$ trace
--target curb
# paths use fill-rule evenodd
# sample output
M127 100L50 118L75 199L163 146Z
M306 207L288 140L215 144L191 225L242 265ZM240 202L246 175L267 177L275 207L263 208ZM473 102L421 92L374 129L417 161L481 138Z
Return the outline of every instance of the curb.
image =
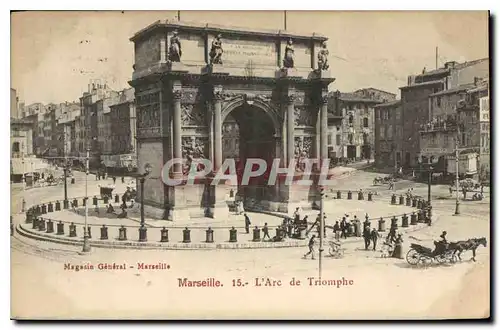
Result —
M122 249L165 250L206 250L229 249L254 249L277 248L285 248L304 247L308 244L306 240L301 240L278 242L232 243L171 243L149 242L126 242L112 241L90 240L91 246L99 248ZM22 224L18 224L16 228L16 232L25 237L32 239L67 245L80 246L83 244L83 239L71 239L59 236L51 235L41 232L34 231L24 228Z

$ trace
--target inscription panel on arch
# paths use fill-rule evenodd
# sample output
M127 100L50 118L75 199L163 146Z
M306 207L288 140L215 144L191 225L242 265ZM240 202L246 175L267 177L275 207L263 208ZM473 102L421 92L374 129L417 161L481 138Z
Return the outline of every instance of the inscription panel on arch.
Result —
M223 39L223 60L224 64L229 64L247 67L251 70L253 66L276 66L277 53L276 50L276 44L271 41L266 41Z

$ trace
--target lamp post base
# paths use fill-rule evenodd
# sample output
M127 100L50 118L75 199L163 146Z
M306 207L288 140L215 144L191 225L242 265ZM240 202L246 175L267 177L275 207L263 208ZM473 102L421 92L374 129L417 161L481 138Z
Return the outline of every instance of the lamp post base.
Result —
M89 254L91 252L91 248L89 240L89 238L86 234L84 238L83 248L82 251L78 254Z
M459 201L456 201L455 211L454 215L460 215L460 211L459 207L460 205Z

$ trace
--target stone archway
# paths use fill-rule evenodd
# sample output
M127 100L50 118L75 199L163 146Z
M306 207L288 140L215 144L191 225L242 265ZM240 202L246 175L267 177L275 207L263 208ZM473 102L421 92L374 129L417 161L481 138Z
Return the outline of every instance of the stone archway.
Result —
M259 200L273 198L271 189L267 185L268 177L274 159L278 157L278 145L277 132L279 129L276 124L276 118L273 118L273 114L263 108L253 104L244 103L234 107L224 113L224 118L222 130L222 145L224 152L224 158L234 158L236 165L238 177L238 195L245 200L253 198ZM241 181L246 162L248 158L256 158L264 160L267 165L267 169L265 173L250 180L248 185L242 186Z

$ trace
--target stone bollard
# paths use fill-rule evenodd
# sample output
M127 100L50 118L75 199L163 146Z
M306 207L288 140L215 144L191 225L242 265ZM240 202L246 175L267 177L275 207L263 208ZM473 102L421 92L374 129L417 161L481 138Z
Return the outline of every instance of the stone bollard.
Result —
M32 225L32 229L37 229L38 227L38 225L39 217L35 215L33 218Z
M417 204L417 208L420 209L422 208L422 200L420 199L418 199Z
M403 214L402 219L402 227L409 227L408 218L409 217L405 214Z
M146 242L147 240L147 229L143 223L139 229L139 242Z
M404 203L404 197L402 194L399 198L399 205L403 205Z
M47 223L46 233L53 233L54 231L54 224L50 218L47 222Z
M396 196L394 193L391 197L391 205L395 205L396 203Z
M79 207L78 206L78 201L76 198L74 199L72 204L74 205L71 205L75 208Z
M100 238L102 240L107 240L108 238L108 226L107 228L104 224L100 229L100 235L101 233Z
M48 205L48 210L49 214L50 212L54 212L54 206L52 202L51 201Z
M123 224L119 229L119 235L118 240L122 241L126 241L127 239L127 228L123 227L125 226Z
M71 184L75 184L75 178L71 178Z
M98 205L98 199L95 195L93 198L93 205L96 206Z
M64 235L64 224L61 222L63 221L59 221L56 226L57 231L56 234L59 235Z
M229 242L233 243L237 242L237 231L233 226L229 231Z
M260 229L256 226L253 230L253 240L251 241L256 242L260 242L261 238L260 240Z
M40 218L38 222L38 230L41 231L45 231L46 229L46 223L45 219L41 218Z
M117 193L115 196L114 202L115 200L115 203L119 203L120 201L119 195Z
M46 214L47 212L47 207L44 203L41 208L41 212L42 214Z
M76 225L73 223L72 222L69 226L69 237L75 237L77 236L76 229Z
M26 218L25 223L32 223L33 221L33 213L32 209L29 209L26 214Z
M214 242L214 238L213 229L212 231L211 227L207 227L209 228L206 231L206 243L212 243Z
M342 197L341 191L337 191L337 196L336 194L337 198L337 199L341 199Z
M276 233L276 238L279 242L281 240L283 235L282 232L281 228L279 227L278 227L275 229Z
M394 227L397 229L398 225L397 223L397 219L394 215L391 219L391 228Z
M40 205L37 205L35 209L36 211L36 215L40 215L42 212L41 213L41 209Z
M373 200L372 196L373 196L372 192L368 192L368 201L372 201Z
M103 197L103 202L106 206L107 205L109 201L109 197L107 195Z
M87 234L89 239L93 238L92 237L91 232L91 228L89 225L87 228ZM83 227L83 237L85 237L85 227Z
M409 206L410 208L411 204L411 199L408 195L406 198L406 206Z
M56 201L55 206L55 211L60 211L61 209L61 203L58 201Z
M380 232L384 232L385 230L385 220L381 217L378 222L378 231Z
M191 243L190 234L190 230L186 227L183 231L183 241L181 242L186 243Z
M68 200L64 200L63 203L63 207L64 209L68 209L69 207L69 201Z
M359 191L358 194L358 200L364 200L364 195L362 191Z
M416 206L417 208L417 200L418 199L414 198L413 197L411 206L415 208Z
M415 212L413 212L410 217L410 225L416 225L417 223L417 214L416 216Z
M168 228L167 230L164 226L161 231L161 235L160 242L167 242L169 241L168 234Z
M417 220L418 222L422 221L422 212L420 211L417 212L418 217Z
M348 191L347 195L347 199L350 200L352 199L352 192L350 191Z

